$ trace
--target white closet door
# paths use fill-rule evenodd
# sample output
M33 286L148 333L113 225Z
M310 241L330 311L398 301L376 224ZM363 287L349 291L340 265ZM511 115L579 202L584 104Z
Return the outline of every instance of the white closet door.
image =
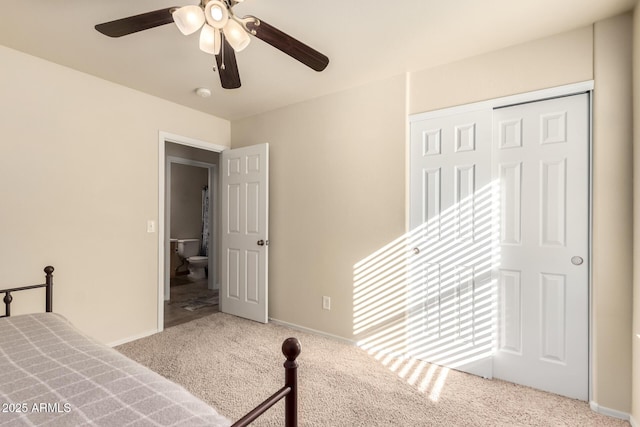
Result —
M498 285L498 339L493 371L494 377L583 400L588 399L588 187L589 97L583 94L503 108L495 110L493 118L494 152L494 176L499 183L500 255L496 276Z
M492 326L491 252L492 202L490 157L491 141L491 109L411 122L411 206L410 219L413 256L410 268L408 299L407 347L410 355L430 362L491 378Z

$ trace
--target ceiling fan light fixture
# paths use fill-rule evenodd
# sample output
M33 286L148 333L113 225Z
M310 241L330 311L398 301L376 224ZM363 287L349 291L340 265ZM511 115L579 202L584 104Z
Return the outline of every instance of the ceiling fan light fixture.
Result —
M216 55L219 54L221 46L221 36L218 30L214 28L207 24L204 24L201 31L200 36L199 46L202 51L207 53Z
M231 18L223 29L225 37L231 46L236 52L240 52L248 46L250 42L250 38L248 33L244 30L243 26Z
M207 23L211 26L217 29L222 29L226 25L229 20L229 13L226 5L222 1L218 0L210 0L205 7L204 13Z
M180 8L173 12L172 15L175 23L179 30L185 35L190 35L199 29L205 23L205 17L201 8L195 5L189 5Z
M168 24L175 23L184 34L193 33L207 24L199 36L201 40L201 49L215 54L215 63L212 69L218 73L222 89L238 89L241 85L235 53L244 50L250 42L250 34L288 55L302 64L316 71L322 71L329 65L329 58L314 49L254 16L237 17L233 9L241 0L199 0L199 6L190 5L183 7L168 7L99 24L94 29L108 37L120 37Z

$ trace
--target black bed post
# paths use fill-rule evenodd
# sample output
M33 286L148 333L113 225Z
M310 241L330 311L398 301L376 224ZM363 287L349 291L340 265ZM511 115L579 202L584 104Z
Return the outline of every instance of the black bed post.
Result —
M7 291L4 296L3 301L5 305L5 316L3 317L10 317L11 313L10 305L13 299L11 292Z
M285 372L285 387L290 387L291 391L285 398L285 427L298 427L297 397L298 393L297 384L297 371L298 363L296 360L301 351L301 346L299 341L295 338L288 338L283 342L282 351L287 359L284 364Z
M52 295L53 279L53 275L54 267L51 266L47 266L43 269L46 274L46 312L52 312Z

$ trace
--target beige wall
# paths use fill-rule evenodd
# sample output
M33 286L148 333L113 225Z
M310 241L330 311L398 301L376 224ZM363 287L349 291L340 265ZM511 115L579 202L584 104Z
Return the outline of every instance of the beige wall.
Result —
M103 342L112 342L156 330L157 325L158 253L158 233L146 233L147 220L158 221L158 132L164 131L222 145L229 145L230 122L223 120L0 46L1 79L0 90L2 140L0 144L0 237L0 281L3 286L43 282L43 266L50 264L56 268L55 277L54 308L85 331ZM32 295L15 296L14 313L43 310L40 291L30 291Z
M270 143L270 178L269 317L348 338L352 338L353 320L353 265L404 232L404 164L405 82L402 76L292 106L254 117L232 122L232 148L264 142ZM322 295L332 298L332 311L322 310Z
M640 7L636 6L633 18L633 80L634 98L633 109L634 131L634 150L633 154L634 164L634 188L633 192L634 210L634 266L640 266ZM635 426L640 426L640 268L634 268L633 295L633 302L632 347L632 410L631 415Z
M172 163L171 168L171 217L170 222L171 238L185 239L188 238L201 238L202 228L202 188L208 185L209 175L209 169L201 167L177 163Z
M630 15L625 15L588 27L435 68L412 73L408 78L408 97L403 91L402 76L232 123L232 148L266 141L272 145L271 202L270 317L353 340L352 268L354 264L403 233L404 227L406 179L405 153L406 147L403 106L415 113L588 80L596 79L594 158L594 200L599 203L594 212L594 239L597 246L593 261L594 403L601 409L628 413L630 409L630 356L631 244L630 83L629 65ZM321 295L333 297L332 312L321 310Z
M411 86L408 112L412 114L546 88L593 79L593 31L591 26L573 31L512 47L438 67L417 72L411 75Z
M593 401L604 407L628 413L631 408L631 339L633 254L632 237L633 224L632 159L632 101L631 54L632 16L627 14L596 23L594 38L594 75L595 83L593 109L593 260L592 268L593 314L593 364L594 380Z

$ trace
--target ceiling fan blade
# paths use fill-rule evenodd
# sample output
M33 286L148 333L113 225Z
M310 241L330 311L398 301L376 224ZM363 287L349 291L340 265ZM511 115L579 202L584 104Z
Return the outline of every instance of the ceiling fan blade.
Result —
M96 25L95 29L101 33L110 37L119 37L148 29L174 22L172 15L172 11L178 7L171 7L136 15Z
M226 89L235 89L241 86L240 78L238 69L234 50L224 37L223 40L223 45L220 54L215 55L217 64L218 74L219 72L222 87Z
M325 69L329 62L329 58L321 53L281 31L260 19L256 19L255 23L250 21L247 24L247 29L255 31L255 36L299 61L316 71L321 71Z

